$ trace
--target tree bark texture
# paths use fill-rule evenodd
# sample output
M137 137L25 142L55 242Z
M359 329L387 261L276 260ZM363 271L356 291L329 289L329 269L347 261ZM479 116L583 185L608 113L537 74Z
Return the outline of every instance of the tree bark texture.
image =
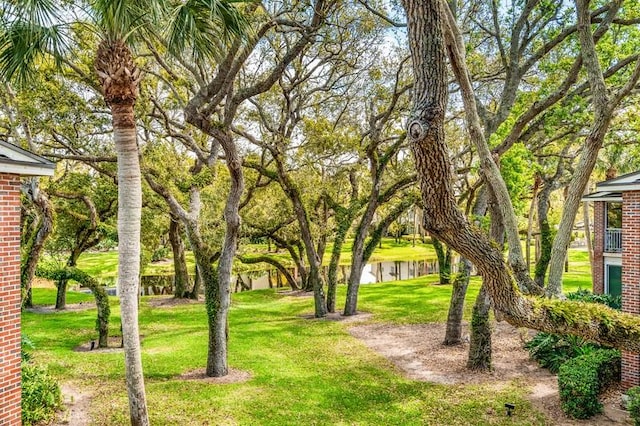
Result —
M335 312L338 275L338 270L342 247L344 243L346 235L351 223L346 224L346 219L343 223L338 224L339 228L335 233L328 273L327 300L327 311L331 313Z
M473 308L471 326L471 337L467 364L467 368L477 371L489 371L492 367L492 336L491 325L489 320L490 306L490 299L488 293L484 284L483 284L477 297Z
M452 287L452 293L448 313L446 331L444 341L444 345L456 345L462 343L462 322L464 311L464 306L465 298L469 283L471 270L471 264L468 259L462 257L460 261L460 266L459 271L454 280Z
M441 3L436 1L430 2L415 2L404 0L403 4L407 13L409 41L416 83L414 91L414 108L407 127L415 160L423 200L426 228L458 253L467 258L477 267L492 302L497 318L506 320L513 325L531 328L552 333L572 334L607 345L635 352L640 352L640 318L611 310L603 306L585 306L581 303L523 296L518 289L503 258L502 252L491 244L488 238L479 230L471 227L457 206L452 185L452 172L444 132L444 115L447 93L446 55L442 29Z
M120 297L126 383L130 410L130 421L133 426L149 426L139 337L138 316L138 303L141 249L140 235L142 202L142 187L134 109L140 81L140 70L136 67L130 50L122 40L104 39L98 47L94 65L102 90L105 101L111 110L114 138L118 161L118 284Z
M450 248L444 245L436 238L432 237L433 246L434 246L437 256L439 268L439 281L441 285L450 284L451 266L451 253Z
M33 178L26 182L26 194L33 204L36 211L36 219L34 219L34 230L24 245L23 253L21 264L21 286L24 297L23 304L24 307L33 307L32 294L32 282L35 275L36 268L44 247L46 241L53 231L53 208L47 194L42 191L39 187L39 182L38 178Z
M185 252L185 247L181 236L182 230L179 218L174 215L171 215L169 231L169 238L173 253L174 275L174 297L179 298L188 298L190 294L188 289L190 288L188 268L187 267Z
M121 309L126 381L129 398L131 425L149 425L147 411L138 324L138 301L140 266L140 235L142 199L141 178L134 117L133 104L126 105L112 105L114 128L114 137L118 158L118 280Z
M554 236L548 219L548 215L550 203L550 196L553 189L551 182L547 182L539 194L538 201L538 225L540 236L540 248L539 257L536 263L534 278L535 282L540 286L544 286L546 274L551 257L551 251L553 244Z
M55 284L57 288L56 294L56 298L55 309L58 310L62 310L66 308L66 297L68 282L67 278L63 278L58 281Z
M472 316L470 338L470 345L469 349L467 367L473 370L482 371L486 371L491 370L492 360L492 351L491 342L492 331L489 317L491 305L491 300L485 289L484 283L474 305ZM501 213L495 197L491 188L487 188L489 197L488 208L491 220L490 233L490 238L500 249L504 249L504 243L505 229L503 225Z

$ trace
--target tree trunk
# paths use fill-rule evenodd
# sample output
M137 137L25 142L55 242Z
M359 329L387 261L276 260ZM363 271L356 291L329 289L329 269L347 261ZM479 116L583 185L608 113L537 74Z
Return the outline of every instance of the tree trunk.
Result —
M436 252L438 260L439 270L439 281L441 285L450 284L451 266L451 252L449 248L445 246L436 238L432 236L432 242Z
M356 257L354 253L348 282L344 313L345 316L351 316L357 314L357 304L360 281L364 267L364 263L361 255ZM354 252L355 250L355 241L354 243Z
M226 223L225 236L217 269L218 277L216 299L210 308L211 300L207 302L208 311L213 328L213 334L210 338L209 354L207 365L207 376L220 377L228 374L227 354L228 332L228 314L230 303L230 286L233 261L237 247L240 224L239 207L244 186L242 164L233 141L229 135L219 139L225 153L227 166L231 179L231 185L225 208L224 216ZM213 349L211 343L215 344Z
M314 296L314 300L315 318L321 318L326 316L327 310L326 301L324 293L323 285L323 281L320 274L320 267L318 263L310 265L309 274L309 280L312 285Z
M240 256L239 259L242 263L249 264L254 264L264 262L276 267L277 271L285 277L288 283L292 290L299 290L300 288L294 277L291 273L283 264L276 260L267 256L258 256L249 258ZM272 282L271 271L269 271L269 286L272 287Z
M452 185L452 169L445 140L444 123L448 85L443 29L444 2L416 2L404 0L403 4L407 12L408 32L415 79L412 114L408 121L407 132L416 163L416 167L423 201L426 229L474 264L483 278L486 290L491 298L496 318L506 320L514 326L526 327L553 333L572 334L606 345L634 352L640 352L640 317L615 311L603 306L591 306L586 311L582 303L523 296L515 285L501 251L494 247L484 234L471 226L457 206Z
M538 199L538 224L540 236L540 248L539 257L536 265L534 279L539 286L544 286L547 270L551 257L551 250L553 243L553 235L551 227L548 220L549 202L552 186L551 182L546 182L544 189L540 193Z
M66 277L62 278L56 282L57 291L56 294L56 299L55 310L64 310L66 307L66 299L68 280Z
M342 223L341 222L334 238L331 257L328 272L327 305L328 312L334 313L335 311L338 276L338 269L341 255L341 251L345 240L346 234L349 228L350 224Z
M186 260L184 244L181 237L181 225L178 218L174 215L171 216L169 231L169 238L173 253L174 275L174 298L186 298L190 295L187 289L190 287L188 270Z
M491 306L489 297L483 284L473 307L471 326L469 354L468 355L467 367L473 370L482 371L491 371L492 357L491 337L492 333L489 315ZM500 248L504 250L504 245L505 229L502 222L501 212L498 206L498 202L491 189L487 188L489 199L488 208L491 220L490 233L491 240Z
M39 187L39 179L33 178L26 183L27 192L27 197L30 198L37 212L37 221L36 230L32 235L29 241L25 242L21 264L21 286L24 296L23 307L33 307L32 292L32 282L34 277L37 264L44 248L45 242L53 230L53 208L48 197Z
M549 278L546 291L549 296L559 296L562 292L562 282L563 268L571 237L571 232L580 203L583 194L588 182L612 119L614 110L623 98L635 87L640 75L640 61L636 62L636 67L624 86L613 94L608 91L598 57L595 48L595 44L591 27L591 13L589 8L590 0L576 0L578 37L580 42L581 53L588 78L593 100L594 112L594 118L589 134L585 140L578 164L575 169L568 187L567 196L564 204L559 228L554 241L549 268ZM615 15L622 2L613 2L608 16Z
M108 296L105 290L104 286L98 285L91 289L94 295L97 307L97 316L96 327L99 334L99 341L98 348L104 348L108 347L109 327L108 328L109 323L110 309Z
M192 290L189 292L187 297L194 300L198 300L200 289L202 286L203 279L199 268L197 264L196 263L195 269L194 282Z
M589 258L591 270L593 270L594 266L594 254L592 241L591 236L590 214L589 207L589 203L584 201L583 208L583 217L585 232L585 237Z
M489 371L492 367L492 336L491 327L489 319L490 305L490 300L485 285L483 284L478 295L473 309L471 325L471 339L467 364L467 368L478 371Z
M462 322L464 311L464 306L465 298L470 278L471 264L468 259L462 257L460 261L460 270L453 282L451 299L448 314L446 332L444 342L445 345L456 345L461 343L462 339Z
M533 227L535 212L536 203L538 196L538 192L541 180L538 174L536 174L533 188L532 193L532 198L528 214L527 234L525 250L526 254L526 259L527 269L530 270L531 268L531 244Z
M114 137L118 161L118 281L121 309L126 381L129 398L131 425L149 425L148 419L138 324L138 302L140 267L140 235L142 202L141 179L133 105L133 104L111 105L113 119Z

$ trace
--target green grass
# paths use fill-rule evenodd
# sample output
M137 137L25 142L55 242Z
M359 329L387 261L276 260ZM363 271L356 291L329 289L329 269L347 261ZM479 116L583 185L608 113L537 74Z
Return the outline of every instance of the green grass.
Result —
M144 297L140 313L143 353L151 420L154 425L186 424L303 425L311 424L364 425L538 424L543 420L523 397L526 390L514 383L498 391L478 386L445 386L407 380L386 360L349 335L346 324L321 320L305 320L298 316L311 312L311 300L307 298L283 297L270 290L234 294L230 319L229 359L232 367L250 372L253 378L242 384L215 385L175 379L177 375L204 366L206 353L206 323L203 304L185 305L169 308L151 308ZM36 360L49 365L51 372L60 379L69 380L96 392L92 405L93 424L127 424L127 403L123 385L123 361L120 353L78 353L71 349L93 337L94 311L47 314L23 314L23 328L37 346ZM446 301L445 292L451 289L418 280L400 283L368 285L362 287L362 309L373 312L377 321L409 322L441 321L444 313L434 307ZM502 413L505 402L515 402L519 408L519 416L511 420ZM112 332L116 333L120 310L114 300ZM470 304L477 289L475 282L467 299ZM37 301L42 299L42 289L35 289Z
M177 379L178 375L205 366L207 341L206 318L203 304L188 304L165 308L152 308L147 297L141 300L140 323L148 400L152 425L190 424L235 425L533 425L544 424L544 419L526 399L528 388L515 380L500 390L486 385L439 385L409 380L388 361L375 353L348 333L348 324L324 320L307 320L300 316L312 313L312 299L284 296L271 289L233 294L230 316L229 362L231 367L249 372L253 376L248 382L233 384L211 384ZM124 388L122 353L78 353L73 348L94 338L95 309L85 311L48 314L23 313L23 329L36 345L35 357L37 362L48 365L54 376L94 393L91 407L92 425L120 425L128 423L126 394ZM440 322L445 321L451 287L436 285L437 276L399 282L362 285L359 308L374 315L372 321L398 324ZM588 287L590 282L587 259L573 250L567 288ZM55 298L54 289L34 289L34 302L52 304ZM466 320L479 288L479 278L473 278L466 299ZM119 305L113 297L111 334L119 334ZM518 408L514 418L505 417L503 406L507 402L515 403ZM91 295L69 292L68 299L71 303L92 299ZM344 302L345 286L339 286L338 307Z

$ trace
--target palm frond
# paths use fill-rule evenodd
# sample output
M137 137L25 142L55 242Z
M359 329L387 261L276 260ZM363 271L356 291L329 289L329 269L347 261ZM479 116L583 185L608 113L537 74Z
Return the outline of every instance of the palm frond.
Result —
M64 12L59 3L54 0L19 0L15 1L2 2L2 12L0 20L0 77L6 81L13 80L20 84L27 84L35 71L36 62L40 59L48 56L53 58L58 66L61 65L61 58L67 48L67 26L60 17Z
M225 0L188 0L177 5L171 15L165 39L170 53L181 55L189 51L194 59L214 58L219 51L221 43L227 42L236 37L243 37L246 33L248 27L246 19L235 4L241 2Z
M111 40L119 40L126 41L133 35L158 22L168 9L168 4L163 0L93 0L90 4L93 18L97 27L101 29L105 37Z
M47 27L41 26L28 22L18 21L0 29L0 77L6 81L13 80L20 85L28 84L35 71L35 67L39 58L51 57L55 60L57 66L61 66L61 60L67 46L64 23Z

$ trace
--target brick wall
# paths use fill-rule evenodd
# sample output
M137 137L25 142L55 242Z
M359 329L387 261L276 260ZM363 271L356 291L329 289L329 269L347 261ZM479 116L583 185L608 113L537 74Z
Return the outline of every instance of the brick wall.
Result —
M594 254L594 263L592 271L593 292L599 294L604 293L604 261L603 256L605 232L605 216L606 202L600 201L593 202L594 208L594 222L593 220L594 236L593 248Z
M640 191L623 192L622 230L622 311L640 315L640 195ZM622 357L622 384L625 389L633 386L640 385L640 355L623 350Z
M21 337L20 330L20 183L18 175L0 174L0 334L0 425L5 426L21 425L21 377L20 354Z

